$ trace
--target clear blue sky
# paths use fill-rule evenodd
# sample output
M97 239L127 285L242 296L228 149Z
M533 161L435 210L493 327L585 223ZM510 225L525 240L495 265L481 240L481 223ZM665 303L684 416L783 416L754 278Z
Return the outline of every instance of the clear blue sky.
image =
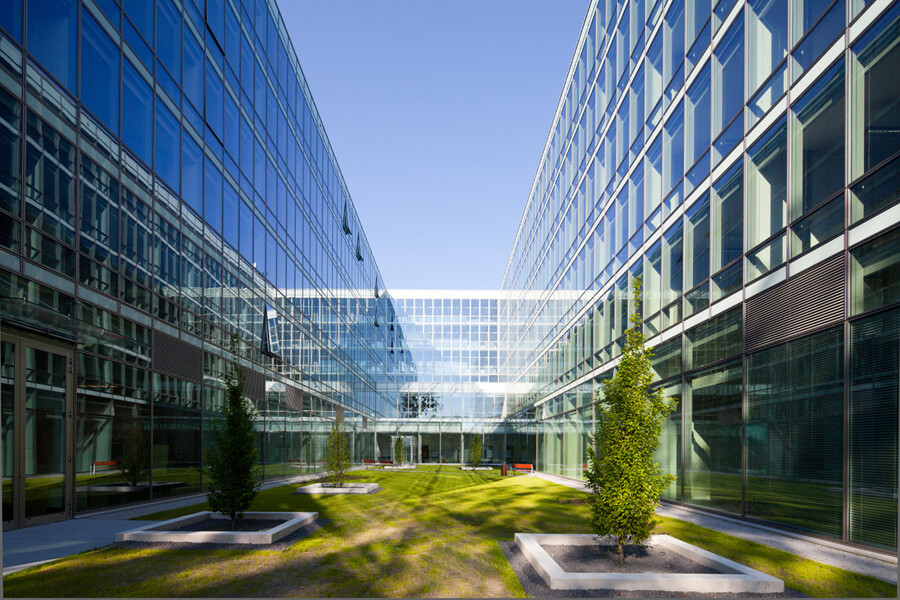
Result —
M588 3L584 0L456 0L280 0L281 11L387 288L498 288L578 38Z

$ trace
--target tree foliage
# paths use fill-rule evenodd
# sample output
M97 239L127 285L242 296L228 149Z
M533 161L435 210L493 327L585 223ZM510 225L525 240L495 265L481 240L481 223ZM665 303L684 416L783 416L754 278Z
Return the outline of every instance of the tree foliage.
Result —
M482 457L483 443L480 435L477 435L472 438L472 441L469 447L469 461L474 467L478 467L481 465Z
M331 430L327 439L324 458L327 475L332 484L337 487L343 487L350 467L350 454L348 441L343 426L343 419L339 417L332 424Z
M599 536L611 536L616 540L620 563L624 561L624 544L642 544L651 535L652 516L658 506L661 492L675 479L674 475L664 473L652 457L658 446L663 424L669 414L675 407L675 402L664 399L661 389L649 390L652 380L651 365L652 351L646 347L641 314L641 280L638 276L633 284L634 312L630 319L631 326L625 333L626 340L621 360L613 377L603 382L602 389L598 391L594 404L597 421L593 447L588 448L588 468L585 475L587 485L590 490L591 525Z
M231 352L236 357L226 378L226 400L222 417L214 426L211 445L206 452L205 474L208 487L208 504L213 511L224 514L231 519L233 529L236 521L250 505L258 492L261 480L254 430L255 409L244 396L245 374L236 361L238 340L236 334L231 341Z
M397 465L401 465L405 462L403 457L404 453L404 442L402 436L397 436L394 442L394 460Z

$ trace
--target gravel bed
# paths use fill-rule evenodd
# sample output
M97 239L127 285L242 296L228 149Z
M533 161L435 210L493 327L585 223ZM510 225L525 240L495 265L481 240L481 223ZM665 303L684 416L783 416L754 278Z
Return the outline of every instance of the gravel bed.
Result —
M205 520L180 526L172 530L189 532L204 531L227 531L256 532L263 531L274 528L286 522L289 519L238 519L233 530L230 519L222 518L207 518Z
M269 545L257 544L202 543L162 542L155 543L130 541L122 542L116 542L112 547L124 549L152 549L203 550L226 550L235 549L252 550L283 551L321 528L330 522L328 519L320 518L315 521L304 526L274 543Z
M640 573L644 572L665 573L694 573L713 574L718 572L714 569L700 564L676 553L672 550L656 547L625 546L625 561L620 568L616 545L599 545L540 545L557 563L565 572L588 573L607 572Z
M546 585L541 577L534 569L513 541L501 541L497 543L509 561L526 594L531 597L544 598L661 598L680 597L703 598L741 598L748 597L761 598L808 597L787 587L782 594L764 594L746 595L731 593L712 593L702 594L675 592L641 591L593 590L552 590ZM546 550L549 546L543 546Z

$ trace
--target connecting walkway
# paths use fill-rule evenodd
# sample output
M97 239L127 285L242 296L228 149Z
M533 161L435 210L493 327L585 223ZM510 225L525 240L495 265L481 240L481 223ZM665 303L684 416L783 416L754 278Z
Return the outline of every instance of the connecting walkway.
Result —
M788 552L819 562L874 577L894 584L898 583L898 567L897 558L885 554L845 545L841 543L778 529L741 520L713 514L683 506L664 503L656 512L661 516L674 518ZM588 493L584 482L549 474L536 472L532 476Z

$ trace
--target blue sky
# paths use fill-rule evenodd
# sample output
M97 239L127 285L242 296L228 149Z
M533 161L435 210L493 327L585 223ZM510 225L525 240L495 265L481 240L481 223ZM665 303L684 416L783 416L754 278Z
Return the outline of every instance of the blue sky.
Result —
M288 0L278 3L387 288L498 288L570 63L588 4L582 0L459 0L452 2L425 0Z

